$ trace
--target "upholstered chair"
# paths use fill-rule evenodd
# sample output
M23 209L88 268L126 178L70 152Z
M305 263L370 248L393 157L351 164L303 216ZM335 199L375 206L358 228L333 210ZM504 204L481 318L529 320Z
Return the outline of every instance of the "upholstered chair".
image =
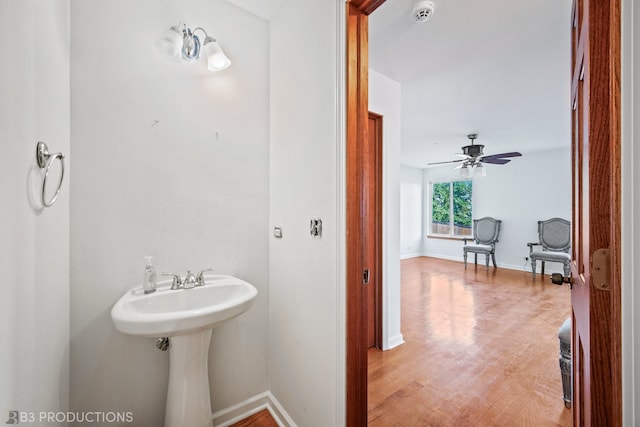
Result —
M484 217L482 218L473 220L473 242L469 244L467 238L463 239L464 243L463 252L465 268L467 267L467 256L469 252L474 253L475 257L475 264L477 264L477 256L479 252L485 255L486 268L489 269L489 257L491 256L494 268L497 267L495 257L495 243L498 242L501 226L501 221L490 217Z
M541 272L544 276L545 262L555 262L562 263L565 278L570 275L570 265L571 257L569 253L571 242L571 229L569 221L559 218L553 218L543 221L538 221L538 232L539 242L535 243L528 243L530 254L529 254L533 276L535 279L536 271L536 263L539 259L542 263ZM542 246L541 250L534 250L534 246Z

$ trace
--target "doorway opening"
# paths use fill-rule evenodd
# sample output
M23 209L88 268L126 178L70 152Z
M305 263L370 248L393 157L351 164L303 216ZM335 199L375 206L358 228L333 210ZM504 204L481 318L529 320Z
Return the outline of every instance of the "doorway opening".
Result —
M351 156L357 153L357 148L367 136L367 126L366 119L368 95L367 91L368 51L368 15L382 4L385 0L353 0L348 4L347 25L347 180L347 389L347 425L366 425L367 415L366 348L364 313L366 308L365 298L361 282L362 265L360 261L364 244L356 240L362 238L363 227L355 216L361 207L357 187L363 182L356 169L357 163ZM614 389L592 394L608 400L607 396L613 396L613 416L618 418L621 412L620 395L619 356L620 352L619 327L616 325L613 347L610 354L614 359L615 376L612 380ZM619 275L619 259L613 259L614 282L613 321L619 326ZM615 35L617 25L619 30L619 1L613 0L600 6L614 12L602 14L604 20L611 16L610 24L615 28L605 30ZM612 62L614 71L619 69L619 42L612 37L613 42L612 51L601 53L607 60ZM614 108L599 111L603 114L611 114L614 124L619 122L619 104L614 103ZM614 254L619 258L619 230L618 237L614 237ZM615 186L614 200L619 200L619 188ZM619 152L613 146L612 153L619 158ZM592 110L598 111L597 104ZM614 139L611 144L617 144ZM615 85L610 86L615 90Z

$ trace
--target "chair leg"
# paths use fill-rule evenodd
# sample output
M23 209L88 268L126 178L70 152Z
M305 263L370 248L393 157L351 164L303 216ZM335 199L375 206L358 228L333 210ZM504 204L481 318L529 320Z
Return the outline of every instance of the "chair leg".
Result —
M536 260L532 259L531 260L531 266L533 278L535 278L536 274Z
M477 266L477 260L478 254L476 253L474 253L474 262Z
M545 265L545 261L542 261L541 264L542 264L541 269L541 275L544 276Z
M564 266L564 273L565 277L569 277L570 275L570 262L565 262L563 268Z
M495 257L495 253L492 252L491 255L494 268L497 268Z
M564 404L566 408L571 408L572 404L572 362L569 354L568 356L561 353L559 360L560 369L561 373L561 379L563 391L563 396Z
M467 267L467 253L465 250L463 254L464 262L465 270Z
M559 333L560 347L560 354L559 361L562 383L564 404L566 408L571 408L572 404L572 372L571 349L570 336L567 341L564 336L561 338Z
M489 268L489 262L490 254L488 253L486 253L485 256L486 269L488 270Z

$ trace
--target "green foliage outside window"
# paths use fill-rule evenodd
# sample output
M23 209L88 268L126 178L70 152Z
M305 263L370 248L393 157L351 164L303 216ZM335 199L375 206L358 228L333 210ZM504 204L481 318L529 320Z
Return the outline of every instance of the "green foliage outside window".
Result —
M435 183L431 185L432 194L431 207L431 232L435 234L460 235L472 235L472 180L462 181Z
M448 183L434 183L432 186L432 191L433 195L432 200L432 222L443 224L449 224L450 220L450 184Z
M453 200L454 204L453 208L454 218L454 225L461 227L472 227L472 181L459 181L453 182Z

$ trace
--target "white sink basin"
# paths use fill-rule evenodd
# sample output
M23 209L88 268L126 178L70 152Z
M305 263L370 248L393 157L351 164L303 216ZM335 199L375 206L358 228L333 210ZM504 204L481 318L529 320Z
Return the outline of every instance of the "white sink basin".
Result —
M231 276L219 275L205 275L203 285L188 289L171 290L171 280L158 282L156 292L145 295L141 287L136 288L126 293L116 302L111 311L111 316L115 326L119 331L133 335L147 337L170 337L169 354L170 352L169 379L165 412L165 427L212 427L208 367L208 353L213 328L225 321L241 314L250 308L257 294L256 287L242 280Z
M241 314L250 308L257 294L256 288L243 280L231 276L209 275L205 277L205 285L189 289L170 290L170 280L158 283L157 291L150 294L144 294L141 288L136 288L123 295L112 308L111 316L115 326L121 332L138 336L157 337L168 337L204 329L211 329L225 321Z

